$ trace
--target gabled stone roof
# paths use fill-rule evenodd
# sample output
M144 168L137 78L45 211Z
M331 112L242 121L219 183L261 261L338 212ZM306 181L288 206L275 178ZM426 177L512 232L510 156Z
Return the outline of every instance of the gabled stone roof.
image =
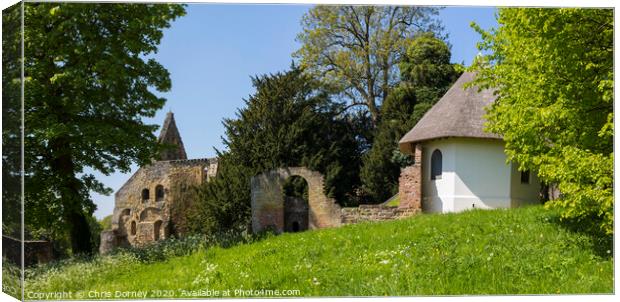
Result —
M399 142L400 150L405 153L411 153L412 143L441 138L452 137L466 137L496 139L501 139L501 136L483 131L484 123L485 107L491 104L496 98L494 95L493 90L489 89L478 91L478 87L474 86L464 89L464 85L474 80L476 73L468 72L464 72L454 84L446 93L420 120Z
M165 161L170 160L183 160L187 159L187 157L181 137L175 122L174 115L172 112L168 112L158 139L159 144L176 145L176 148L164 150L160 153L159 160Z

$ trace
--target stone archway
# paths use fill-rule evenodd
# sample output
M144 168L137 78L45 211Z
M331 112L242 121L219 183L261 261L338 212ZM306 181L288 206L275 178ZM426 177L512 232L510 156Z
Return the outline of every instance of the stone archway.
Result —
M284 232L284 218L285 214L284 207L284 200L283 186L287 178L294 176L299 176L305 179L308 185L308 229L315 229L333 227L337 227L341 225L341 207L336 203L334 199L326 196L324 192L324 178L322 174L318 172L310 170L304 167L288 167L264 172L251 178L251 184L252 230L256 233L267 229L271 229L278 233Z
M292 176L287 178L284 187L284 232L298 232L307 230L309 222L308 185L307 181L303 177L297 176Z

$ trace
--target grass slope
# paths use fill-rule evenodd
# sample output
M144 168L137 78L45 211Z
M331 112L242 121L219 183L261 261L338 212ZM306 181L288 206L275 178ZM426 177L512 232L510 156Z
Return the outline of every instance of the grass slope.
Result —
M611 247L607 240L603 245L587 235L570 231L560 226L552 212L537 206L519 209L482 211L478 210L457 214L423 215L396 221L350 225L339 228L273 236L257 242L226 248L212 248L196 252L188 256L176 257L160 262L145 264L118 256L102 258L95 263L73 264L27 280L26 291L45 292L68 291L77 292L79 297L88 298L88 291L147 291L150 298L170 295L189 298L180 289L197 291L192 294L207 295L199 289L231 290L240 289L298 289L301 296L351 296L503 294L611 293L613 289L613 261Z

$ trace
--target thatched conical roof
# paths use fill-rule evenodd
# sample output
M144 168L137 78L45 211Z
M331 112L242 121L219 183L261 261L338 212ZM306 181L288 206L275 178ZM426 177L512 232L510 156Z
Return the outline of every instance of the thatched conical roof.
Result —
M484 108L495 100L493 90L489 89L478 91L478 87L474 86L465 89L464 85L474 80L476 73L468 72L464 72L451 88L446 93L420 120L399 142L399 146L402 152L411 153L412 143L440 138L451 137L466 137L496 139L501 139L501 136L491 133L483 131L485 121L483 117L486 112Z

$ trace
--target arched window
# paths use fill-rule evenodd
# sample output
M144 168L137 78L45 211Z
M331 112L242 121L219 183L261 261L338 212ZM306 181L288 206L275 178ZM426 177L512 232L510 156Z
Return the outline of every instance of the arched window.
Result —
M156 201L163 201L164 199L164 187L161 185L157 185L156 188Z
M130 233L133 236L137 235L136 234L136 222L134 221L131 222Z
M149 200L150 196L150 194L149 189L143 189L142 192L142 200L145 202Z
M431 156L431 180L441 179L442 171L442 155L441 150L438 149L434 150Z

